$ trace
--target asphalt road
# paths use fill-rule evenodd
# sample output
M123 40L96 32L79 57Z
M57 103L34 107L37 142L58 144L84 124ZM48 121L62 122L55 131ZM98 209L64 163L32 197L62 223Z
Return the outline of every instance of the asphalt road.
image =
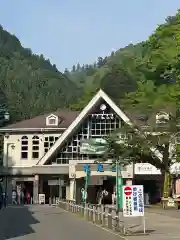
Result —
M91 224L80 218L64 211L60 209L47 206L36 206L28 206L30 207L22 206L10 206L6 209L0 210L0 240L14 239L15 240L53 240L80 240L84 239L89 240L101 240L99 239L108 240L120 240L121 236L117 236L110 232L104 230Z

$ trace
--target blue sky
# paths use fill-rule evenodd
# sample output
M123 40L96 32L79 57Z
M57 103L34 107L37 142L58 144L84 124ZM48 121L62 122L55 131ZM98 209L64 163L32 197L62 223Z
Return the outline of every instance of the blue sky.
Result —
M0 23L5 29L14 34L19 38L23 46L31 48L34 53L42 54L56 64L59 69L63 71L65 67L70 68L79 61L82 64L93 62L99 56L105 56L109 54L112 49L118 49L131 43L135 43L146 39L155 29L158 24L163 23L165 18L169 15L173 15L180 6L179 0L114 0L93 0L89 1L85 0L30 0L0 0Z

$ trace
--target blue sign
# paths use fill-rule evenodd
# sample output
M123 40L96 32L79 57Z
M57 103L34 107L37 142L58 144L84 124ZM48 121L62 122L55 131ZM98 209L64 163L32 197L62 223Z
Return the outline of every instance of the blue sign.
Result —
M86 162L86 164L84 164L84 171L86 172L90 170L89 166Z
M84 164L84 172L87 172L89 169L89 165L88 164Z
M134 207L134 211L138 211L138 202L137 193L137 189L135 186L133 189L133 201L134 205L133 203Z
M98 163L97 170L97 172L104 172L103 165L100 163Z
M103 164L102 163L98 163L97 168L97 172L104 172ZM106 170L109 171L116 172L116 168L119 172L120 171L120 167L112 166L113 167L109 167L111 168Z

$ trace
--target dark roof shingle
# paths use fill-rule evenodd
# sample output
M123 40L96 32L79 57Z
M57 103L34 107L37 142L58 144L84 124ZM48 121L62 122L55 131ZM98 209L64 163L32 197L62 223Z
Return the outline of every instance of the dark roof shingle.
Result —
M47 114L42 115L34 117L35 118L25 120L9 125L2 128L0 129L17 129L30 128L28 129L37 128L41 129L46 128L55 128L53 129L60 128L67 128L76 118L79 114L80 113L79 111L61 110L56 110L58 111ZM52 114L58 116L59 120L60 120L58 126L47 126L46 123L46 117Z

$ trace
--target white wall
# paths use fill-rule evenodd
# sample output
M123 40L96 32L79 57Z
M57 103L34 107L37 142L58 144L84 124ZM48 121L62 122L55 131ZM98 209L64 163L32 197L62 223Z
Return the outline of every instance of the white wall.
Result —
M51 133L47 133L41 134L43 133L39 134L10 134L7 139L5 135L4 140L4 157L3 162L5 167L8 162L8 167L9 166L14 166L18 167L27 166L31 166L35 165L40 158L44 155L44 141L45 137L51 136L58 137L62 134L58 133L54 133L50 134ZM39 142L39 159L32 159L32 139L34 136L38 136L40 141ZM28 138L28 159L21 159L21 140L22 136L27 136ZM14 145L15 146L13 150L12 145ZM8 156L8 161L7 160L7 154Z

